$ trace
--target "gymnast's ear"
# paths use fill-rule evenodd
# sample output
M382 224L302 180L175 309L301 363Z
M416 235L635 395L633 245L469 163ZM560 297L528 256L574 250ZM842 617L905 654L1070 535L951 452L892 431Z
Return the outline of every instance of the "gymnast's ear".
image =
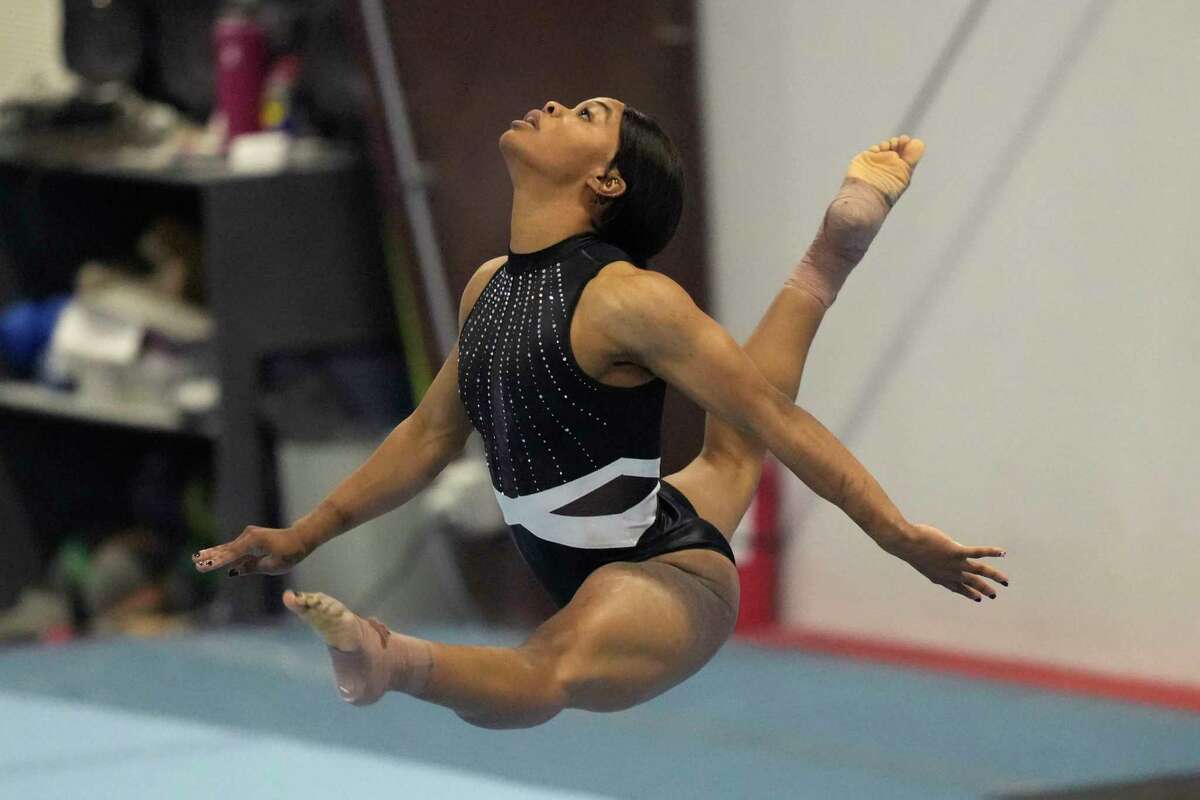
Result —
M595 203L609 202L625 193L627 187L617 168L612 167L605 176L595 175L589 176L586 183L595 195Z

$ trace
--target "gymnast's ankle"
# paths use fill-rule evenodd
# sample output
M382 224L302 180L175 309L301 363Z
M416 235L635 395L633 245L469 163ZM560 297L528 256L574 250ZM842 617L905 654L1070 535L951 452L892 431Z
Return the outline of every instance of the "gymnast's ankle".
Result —
M333 663L335 683L339 694L346 702L359 706L373 704L388 691L399 691L419 698L423 696L432 668L432 649L429 642L392 631L375 618L355 619L363 627L362 646L352 651L345 651L329 646L328 650Z
M818 240L813 243L787 279L785 285L790 286L813 297L827 309L832 305L846 279L859 260L839 256L820 246L820 234Z

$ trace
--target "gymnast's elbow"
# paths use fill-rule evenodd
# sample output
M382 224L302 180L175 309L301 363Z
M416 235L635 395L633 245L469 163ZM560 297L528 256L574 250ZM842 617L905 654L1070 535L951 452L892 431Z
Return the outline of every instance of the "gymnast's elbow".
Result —
M389 437L392 455L402 458L410 470L425 480L431 480L464 451L470 429L436 418L430 419L419 409L400 423Z
M796 411L795 403L773 386L768 386L766 391L758 393L753 403L749 404L741 427L743 431L755 437L774 453L778 454L781 448L785 450L790 430L790 423Z
M421 450L427 461L430 480L443 470L447 465L461 456L465 448L467 436L463 431L455 429L427 430L422 440Z

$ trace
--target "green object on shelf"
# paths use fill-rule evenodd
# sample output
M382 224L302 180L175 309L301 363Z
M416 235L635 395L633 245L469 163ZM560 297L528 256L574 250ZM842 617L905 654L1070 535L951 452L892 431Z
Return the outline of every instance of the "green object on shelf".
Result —
M412 390L414 407L418 404L431 383L433 372L427 356L415 295L410 278L410 265L409 260L396 232L400 221L389 214L385 224L385 261L391 284L394 307L400 330Z
M69 539L60 547L59 562L62 575L70 585L79 586L85 581L89 571L90 555L88 546L82 541L78 539Z
M210 487L202 478L194 477L186 483L183 492L183 514L190 534L188 543L197 545L197 550L218 544L215 513L213 513Z
M175 562L175 571L196 586L201 586L205 592L213 592L221 575L217 572L199 573L191 559L191 553L220 543L217 537L217 523L212 501L210 484L201 476L193 476L185 485L182 494L183 514L188 530L188 545L178 553Z

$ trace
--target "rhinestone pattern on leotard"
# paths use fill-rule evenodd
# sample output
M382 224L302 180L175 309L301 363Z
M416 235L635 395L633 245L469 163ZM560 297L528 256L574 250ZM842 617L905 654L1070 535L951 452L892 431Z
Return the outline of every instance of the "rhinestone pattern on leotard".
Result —
M574 360L569 341L570 324L575 304L586 283L606 264L628 257L590 232L574 236L532 254L509 254L509 261L495 272L479 296L462 329L459 346L459 392L469 418L482 437L494 488L510 498L544 491L592 473L619 458L655 459L659 457L661 416L665 384L660 378L633 388L608 387L587 376Z

